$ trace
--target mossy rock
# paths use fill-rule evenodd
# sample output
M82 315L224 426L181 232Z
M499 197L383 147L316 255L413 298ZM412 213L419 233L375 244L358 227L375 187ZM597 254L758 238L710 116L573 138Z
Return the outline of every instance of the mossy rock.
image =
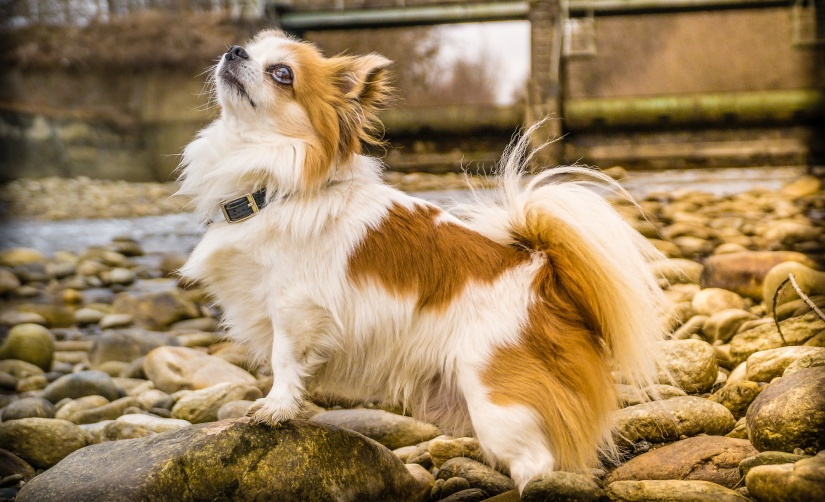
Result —
M254 424L248 417L194 426L150 437L97 444L80 450L24 486L17 498L18 502L79 500L94 501L173 500L183 501L230 500L236 501L271 500L288 501L425 500L429 493L388 449L360 435L337 427L294 420L275 427Z

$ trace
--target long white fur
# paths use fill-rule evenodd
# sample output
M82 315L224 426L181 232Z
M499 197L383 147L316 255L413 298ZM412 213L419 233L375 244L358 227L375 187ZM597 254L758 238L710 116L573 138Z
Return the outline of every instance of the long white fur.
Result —
M476 435L492 459L506 464L521 490L533 476L554 469L554 458L537 414L527 406L499 406L490 401L480 375L495 348L517 344L532 300L531 283L543 261L539 256L507 271L490 284L469 283L444 311L421 313L412 298L394 296L377 283L360 288L348 281L348 259L370 229L378 227L392 205L411 207L429 205L381 183L379 161L356 154L348 163L333 166L328 186L316 194L301 196L297 190L306 145L303 140L272 133L273 117L257 118L256 111L243 110L241 100L218 84L223 116L200 133L184 152L180 192L192 196L198 213L205 221L218 214L218 203L264 186L280 195L256 216L240 224L213 222L181 271L184 277L202 282L221 305L229 336L249 347L252 358L272 364L273 390L253 407L255 419L272 424L295 417L307 388L356 400L377 399L406 406L420 419L435 422L448 432ZM615 290L613 307L627 314L609 330L610 349L618 365L640 385L652 383L655 373L651 357L655 341L661 336L658 312L661 294L644 262L654 252L599 196L577 184L541 184L557 173L581 171L575 168L548 171L523 188L522 176L524 141L503 160L501 199L463 207L467 222L445 214L440 220L465 225L505 245L513 240L508 229L535 204L579 229L595 255L604 257L609 275L602 279ZM269 39L264 46L247 48L252 58L263 58L262 53L285 50ZM288 116L300 120L301 111L292 109Z

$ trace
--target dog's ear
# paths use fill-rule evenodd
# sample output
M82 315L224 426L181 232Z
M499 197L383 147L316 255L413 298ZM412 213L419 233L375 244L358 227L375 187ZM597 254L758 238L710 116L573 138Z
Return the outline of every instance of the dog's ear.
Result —
M348 58L338 81L339 88L347 100L355 101L368 111L380 109L386 105L391 91L389 80L388 67L392 64L390 60L378 54L372 53L363 56Z
M335 69L334 85L339 95L335 108L338 118L339 132L337 150L341 158L347 158L354 153L360 153L362 143L377 145L381 144L380 135L380 122L376 113L387 106L391 99L391 87L389 81L388 67L392 62L376 53L362 56L339 56L331 59Z

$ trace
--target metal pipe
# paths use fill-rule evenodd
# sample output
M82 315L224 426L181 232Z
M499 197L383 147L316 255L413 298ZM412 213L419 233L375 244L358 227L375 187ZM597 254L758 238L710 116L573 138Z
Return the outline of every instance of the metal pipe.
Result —
M526 20L529 9L529 2L500 2L495 3L461 4L425 6L413 6L401 8L383 8L356 10L324 11L306 11L284 12L278 15L277 20L280 26L287 31L327 30L332 29L352 29L376 27L394 27L496 21Z
M291 11L277 9L276 20L279 26L288 31L299 32L314 30L351 29L412 26L480 22L526 20L529 9L529 1L508 1L504 2L470 3L347 10ZM569 0L569 12L579 14L591 12L598 16L710 10L743 9L788 6L792 4L792 0Z
M703 124L764 123L782 123L803 122L825 117L825 92L817 90L788 90L784 91L766 91L677 95L642 98L567 99L564 104L565 126L571 130L633 126L655 126Z

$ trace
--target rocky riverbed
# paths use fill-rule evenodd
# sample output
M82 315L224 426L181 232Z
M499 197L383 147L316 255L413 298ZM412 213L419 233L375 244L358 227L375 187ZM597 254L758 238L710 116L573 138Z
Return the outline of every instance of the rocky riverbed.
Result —
M0 500L230 500L519 500L508 474L490 466L474 438L446 436L437 428L378 405L306 401L301 418L275 428L252 424L243 416L252 402L268 392L272 381L266 369L250 367L241 348L223 339L217 310L200 289L179 285L174 272L186 258L185 253L149 248L142 238L124 234L102 245L73 250L2 249L0 257ZM672 338L662 344L661 363L674 375L657 386L661 400L648 402L634 389L619 386L623 407L614 414L615 436L625 452L622 465L606 465L586 475L556 472L534 479L523 492L524 500L695 500L742 501L825 500L825 320L810 305L825 309L825 189L816 177L800 177L779 187L720 194L688 190L648 191L637 206L618 201L616 208L668 258L652 264L671 303ZM4 199L14 214L39 214L42 218L89 217L86 207L111 208L111 204L60 206L60 213L38 212L36 200L57 195L55 181L21 181L14 199ZM101 182L100 197L145 197L145 204L123 216L141 216L180 211L186 201L168 200L169 185L141 186ZM773 307L775 291L791 274L809 300L800 299L791 283L784 285ZM420 183L405 188L426 190Z

